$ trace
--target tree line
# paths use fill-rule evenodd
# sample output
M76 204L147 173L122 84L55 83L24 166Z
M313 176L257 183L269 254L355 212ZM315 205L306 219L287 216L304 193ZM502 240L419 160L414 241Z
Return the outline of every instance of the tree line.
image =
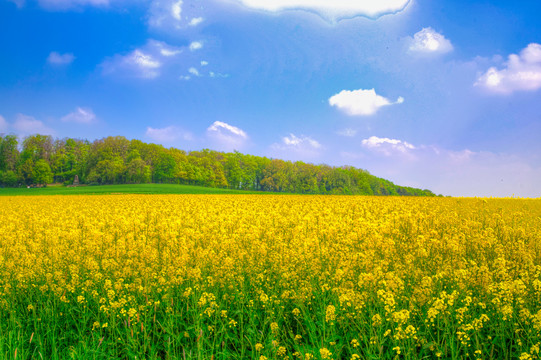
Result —
M0 187L41 186L52 183L73 184L76 174L81 184L95 185L104 184L170 183L245 190L313 194L403 195L408 196L435 196L431 191L396 185L387 180L371 175L368 171L349 166L336 167L306 163L300 161L294 162L233 152L227 153L206 149L199 151L186 151L136 140L129 140L122 136L108 137L93 141L69 138L55 139L47 135L34 135L26 137L21 144L15 135L0 135Z

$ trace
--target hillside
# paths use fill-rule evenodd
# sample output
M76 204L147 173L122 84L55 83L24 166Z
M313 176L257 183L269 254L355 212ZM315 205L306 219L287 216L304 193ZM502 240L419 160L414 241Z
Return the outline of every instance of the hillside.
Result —
M365 170L349 166L335 167L323 164L317 165L299 161L295 162L250 155L237 152L228 153L211 150L187 151L135 140L129 140L122 136L110 137L92 141L68 138L54 140L51 136L35 135L27 137L20 143L15 135L0 136L0 187L13 187L40 186L51 183L73 184L76 175L81 184L94 185L137 184L152 183L194 185L212 188L307 194L397 195L406 196L435 196L431 191L395 185L390 181L376 177Z

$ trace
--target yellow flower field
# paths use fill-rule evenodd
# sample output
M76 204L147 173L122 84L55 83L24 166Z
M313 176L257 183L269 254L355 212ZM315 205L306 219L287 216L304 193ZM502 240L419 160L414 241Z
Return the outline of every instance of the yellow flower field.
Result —
M541 200L310 196L230 195L113 195L101 196L0 197L0 359L347 359L406 358L537 359L541 348Z

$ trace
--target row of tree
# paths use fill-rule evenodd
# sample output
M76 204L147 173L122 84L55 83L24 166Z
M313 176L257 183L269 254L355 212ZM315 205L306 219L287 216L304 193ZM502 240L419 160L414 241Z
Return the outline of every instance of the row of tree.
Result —
M9 187L43 185L57 183L72 184L76 174L82 184L117 184L168 183L198 185L212 187L264 191L312 194L412 195L419 196L435 196L431 191L399 186L387 180L376 177L364 170L348 166L335 167L282 160L243 154L238 152L226 153L206 149L201 151L186 151L143 142L139 140L129 140L122 136L104 138L93 142L71 138L57 139L43 135L27 136L20 145L15 135L0 135L0 185Z

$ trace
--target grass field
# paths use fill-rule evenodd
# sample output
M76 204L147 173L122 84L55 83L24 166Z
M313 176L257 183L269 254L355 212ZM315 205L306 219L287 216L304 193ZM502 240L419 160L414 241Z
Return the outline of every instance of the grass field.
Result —
M349 359L539 359L541 343L541 200L313 196L143 195L0 197L0 359L199 359L310 360Z
M51 186L43 188L0 188L0 196L39 195L95 195L118 194L254 194L262 192L255 192L236 190L214 188L186 185L164 184L131 184L129 185L112 185L90 186L71 187L57 186Z

